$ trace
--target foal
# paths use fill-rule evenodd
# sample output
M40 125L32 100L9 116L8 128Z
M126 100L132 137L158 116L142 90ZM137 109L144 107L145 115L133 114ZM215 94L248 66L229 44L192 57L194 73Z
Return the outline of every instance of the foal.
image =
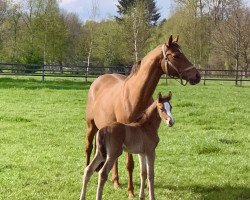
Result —
M171 128L174 122L171 112L171 106L169 102L173 93L169 92L169 94L163 98L160 92L158 97L146 110L141 118L137 122L125 125L121 123L116 122L99 130L96 136L96 152L93 161L85 168L83 178L83 185L80 199L85 200L86 196L86 188L91 176L100 163L104 161L104 164L99 172L98 186L97 191L96 200L101 200L103 188L109 173L114 163L122 153L123 150L132 153L139 154L141 183L140 188L140 199L145 199L144 190L146 178L148 178L148 184L150 200L155 200L154 191L154 171L155 149L159 141L158 133L151 130L158 130L161 120L165 121ZM155 111L159 114L154 115Z

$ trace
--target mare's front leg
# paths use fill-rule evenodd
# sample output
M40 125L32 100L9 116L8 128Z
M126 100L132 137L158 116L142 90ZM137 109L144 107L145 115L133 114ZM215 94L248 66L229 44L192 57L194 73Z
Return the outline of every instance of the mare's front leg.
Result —
M134 162L132 154L127 153L126 156L127 154L126 161L126 165L129 177L128 178L128 189L129 197L132 198L134 197L134 191L133 180L133 176Z
M108 157L102 168L99 173L98 184L96 199L97 200L101 200L102 198L102 196L104 185L108 177L108 175L114 164L118 157L118 156L116 157Z
M83 184L81 193L80 198L80 200L85 200L86 198L86 193L87 185L96 168L98 167L100 163L104 161L104 159L97 150L96 153L96 154L92 162L85 168L83 178Z
M155 200L154 189L154 169L155 155L155 151L151 152L151 153L146 155L146 163L147 171L148 183L149 195L149 199L151 200Z
M97 128L95 124L94 119L86 119L87 123L87 127L86 140L86 145L85 149L86 153L86 166L88 166L90 162L90 158L93 147L93 143L94 137L97 132L98 129Z
M146 162L145 155L141 154L139 154L140 170L140 177L141 181L140 188L140 196L139 194L140 200L144 200L145 198L144 187L145 189L145 183L147 176Z

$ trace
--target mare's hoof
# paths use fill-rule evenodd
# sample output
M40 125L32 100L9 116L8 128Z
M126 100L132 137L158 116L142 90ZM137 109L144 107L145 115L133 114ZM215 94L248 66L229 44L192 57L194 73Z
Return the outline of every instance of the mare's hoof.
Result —
M133 199L135 197L134 192L130 191L129 192L129 199Z
M121 186L120 185L118 181L114 181L114 188L117 189Z

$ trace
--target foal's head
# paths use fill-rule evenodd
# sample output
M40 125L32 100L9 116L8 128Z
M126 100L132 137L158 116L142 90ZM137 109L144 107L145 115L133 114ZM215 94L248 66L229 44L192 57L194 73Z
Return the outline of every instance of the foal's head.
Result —
M165 121L169 127L172 127L174 123L174 121L173 117L171 113L172 109L170 102L172 95L172 93L171 90L167 96L162 96L160 92L158 95L157 102L157 108L159 115L163 121Z

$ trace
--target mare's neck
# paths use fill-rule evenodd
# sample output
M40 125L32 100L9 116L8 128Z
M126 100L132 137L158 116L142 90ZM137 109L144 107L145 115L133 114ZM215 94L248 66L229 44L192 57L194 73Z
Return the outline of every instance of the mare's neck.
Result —
M162 54L161 47L159 46L153 50L141 61L141 65L137 72L127 78L125 82L124 89L124 100L126 100L125 107L126 111L129 115L130 120L134 120L140 114L152 103L152 96L161 76L163 73L161 65L162 63Z

